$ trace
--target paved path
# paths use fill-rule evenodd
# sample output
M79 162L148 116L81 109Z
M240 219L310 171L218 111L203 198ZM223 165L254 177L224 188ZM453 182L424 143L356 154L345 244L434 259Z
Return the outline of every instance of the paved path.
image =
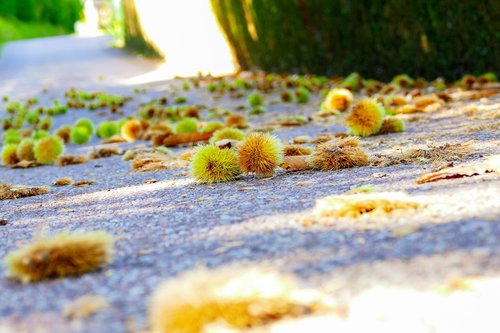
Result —
M55 178L71 175L75 180L92 179L97 184L80 188L70 187L54 188L48 195L0 202L0 217L9 220L8 224L0 227L0 258L31 238L32 234L44 227L51 231L83 229L88 230L102 229L119 236L114 262L106 269L76 278L55 280L37 284L21 285L5 278L5 269L0 268L0 332L117 332L137 332L146 326L146 309L149 296L159 282L202 264L212 268L226 264L248 262L269 264L283 271L294 273L312 286L321 286L340 299L348 301L375 286L399 287L424 292L451 279L472 276L497 276L500 272L500 180L493 174L417 186L415 179L430 169L430 165L410 165L379 168L372 166L335 172L314 172L280 173L272 179L258 179L248 176L234 182L215 185L196 185L189 175L187 168L148 173L135 173L118 156L64 168L49 166L25 170L0 167L0 180L27 185L50 185ZM8 44L0 61L0 94L28 97L38 94L44 86L51 92L42 99L61 98L69 85L90 89L120 89L130 95L132 88L120 85L121 80L150 71L156 63L138 59L108 47L108 38L81 39L74 37L60 37ZM403 190L423 198L429 204L423 211L398 219L372 223L336 221L328 225L302 223L311 219L311 209L316 198L341 193L369 182L383 191ZM479 130L473 133L457 130L472 120L454 113L455 105L426 119L409 123L407 133L364 139L363 143L369 152L427 139L439 142L462 142L475 139L475 152L468 161L499 153L499 131ZM99 294L109 300L111 308L84 321L82 329L60 317L64 304L84 294ZM276 133L284 142L300 134L316 135L321 131L337 131L335 125L312 124L294 129L281 130ZM189 103L232 108L243 102L224 99L214 103L206 91L191 90L187 95ZM270 105L265 118L282 113L314 113L319 100L315 99L309 104L300 108L294 105ZM381 318L399 318L387 304L395 299L376 296L376 302L369 308ZM136 97L122 111L133 115L140 103L168 92L159 87ZM360 319L348 319L341 324L331 324L326 332L353 332ZM397 310L410 317L420 310L406 305L417 303L410 297L397 300L402 302ZM414 232L402 237L393 237L393 230L403 225L417 226ZM84 116L99 120L98 113L80 110L69 112L68 118ZM423 320L414 332L432 332L435 322ZM473 104L499 109L499 96ZM463 316L438 310L444 321L455 322ZM404 321L383 332L409 332ZM88 147L67 146L69 152L90 150L97 140ZM469 318L482 319L482 312L468 309ZM489 307L498 308L499 297ZM156 179L158 183L146 184L149 179Z
M63 36L20 41L6 44L0 55L0 94L12 96L27 96L40 93L43 88L62 90L74 87L85 89L97 89L101 87L115 87L119 85L123 85L126 80L153 70L158 66L160 62L143 59L124 52L111 46L112 39L108 36L92 37Z

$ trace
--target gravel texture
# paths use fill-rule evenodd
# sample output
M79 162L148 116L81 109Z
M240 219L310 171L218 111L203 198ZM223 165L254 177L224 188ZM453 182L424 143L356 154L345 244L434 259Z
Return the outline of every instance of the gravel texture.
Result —
M23 285L8 279L4 268L0 268L0 332L139 332L147 327L146 310L149 296L159 282L202 264L211 268L233 263L263 263L296 274L308 285L323 288L346 303L374 287L401 287L424 291L449 279L473 276L498 276L500 269L500 182L498 175L490 174L418 185L414 181L433 168L429 163L382 167L370 166L333 172L278 172L274 177L261 179L246 175L234 182L212 185L195 184L187 168L141 173L132 171L128 162L122 162L120 157L110 157L83 164L63 167L47 166L24 170L0 167L0 181L16 184L48 186L57 178L69 176L76 180L94 180L96 184L84 187L52 187L49 194L35 197L0 201L0 219L9 223L0 225L0 258L31 239L32 235L43 231L80 230L105 230L117 236L115 261L104 269L79 277ZM131 87L120 85L120 79L151 69L155 64L125 55L107 47L104 38L80 40L72 36L7 45L0 63L0 95L24 98L38 94L42 88L48 88L49 93L40 95L41 104L54 98L62 99L64 91L70 86L99 89L133 95ZM452 104L443 110L407 124L408 132L364 139L363 145L371 155L400 146L421 145L427 141L456 143L472 140L473 152L464 162L473 162L500 152L500 139L497 119L471 119L463 110L474 108L500 109L500 98L496 96L486 99ZM427 203L424 208L410 215L370 221L316 219L310 214L316 199L333 194L340 194L363 184L371 184L381 191L405 191ZM68 302L86 294L103 295L111 304L110 309L99 312L82 323L70 323L62 317L61 310ZM296 128L280 128L276 134L285 142L298 135L311 135L344 131L338 123L315 122ZM147 84L148 93L134 95L134 100L123 109L128 115L137 110L138 103L163 94L180 94L178 81ZM307 105L269 106L267 115L253 118L253 123L271 120L277 114L312 114L317 108L317 99ZM191 90L186 95L190 103L231 106L243 104L244 100L233 101L227 98L214 102L206 92ZM109 118L109 114L101 118L94 112L78 110L56 118L56 124L69 123L83 115L97 120ZM68 146L68 153L87 152L100 142L95 139L84 147ZM396 238L395 231L406 225L416 226L414 231ZM470 131L473 127L482 125L487 129ZM81 54L72 52L75 47L81 47ZM95 80L101 74L104 80ZM156 183L146 184L152 178Z

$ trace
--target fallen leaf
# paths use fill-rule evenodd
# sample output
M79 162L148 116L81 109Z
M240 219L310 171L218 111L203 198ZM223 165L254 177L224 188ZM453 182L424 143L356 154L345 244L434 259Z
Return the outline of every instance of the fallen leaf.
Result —
M494 155L480 162L474 162L454 167L445 168L440 171L423 175L421 178L416 181L419 185L420 184L442 180L476 176L476 175L480 175L493 172L500 173L500 155Z
M231 241L223 243L224 246L227 247L236 247L240 246L245 245L245 242L239 241Z
M280 165L281 168L292 171L308 170L313 168L312 167L308 162L310 156L306 155L302 155L298 156L285 156L282 163Z
M271 180L277 177L275 176L277 175L274 175L269 177L263 178L261 178L260 181L266 181Z
M293 143L298 144L310 143L313 142L314 139L312 137L306 136L298 136L293 139Z
M404 237L417 231L421 228L420 227L416 225L402 225L404 226L399 226L393 229L392 232L391 237L395 238Z
M70 177L62 177L60 178L55 180L53 183L54 186L66 186L72 184L74 182L72 178Z
M63 311L63 315L70 320L82 320L97 312L105 309L109 307L109 303L104 297L97 295L85 295L65 305Z
M63 155L58 157L54 163L57 166L64 166L78 164L86 163L89 161L87 156L83 155Z
M91 159L105 158L117 155L121 155L119 150L117 146L113 146L111 147L102 147L94 150L88 154L88 158Z
M372 176L372 177L377 178L381 178L386 176L388 174L378 172L377 173L373 173Z
M0 184L0 200L15 199L25 197L47 194L50 190L46 187L28 187L20 185Z
M237 190L239 191L245 191L254 190L257 188L253 187L242 187Z
M280 121L279 125L286 127L295 126L301 126L305 124L305 122L297 119L285 119L281 121Z
M12 168L26 168L37 165L35 161L29 161L23 160L19 162L13 165L12 164Z
M108 139L103 140L102 143L105 144L121 143L128 142L120 135L116 135Z
M315 117L324 118L325 118L338 115L340 112L337 110L319 110L315 115Z
M332 134L323 134L319 136L315 139L314 138L313 143L317 143L317 144L329 141L335 138L344 138L348 136L346 133L334 133Z
M73 182L73 186L77 187L81 187L91 185L97 183L93 180L81 180L83 181L78 181L74 183Z
M181 144L198 142L199 141L204 141L209 140L213 133L201 133L193 132L191 133L182 133L172 134L166 137L163 141L162 145L165 146L169 147L174 146Z

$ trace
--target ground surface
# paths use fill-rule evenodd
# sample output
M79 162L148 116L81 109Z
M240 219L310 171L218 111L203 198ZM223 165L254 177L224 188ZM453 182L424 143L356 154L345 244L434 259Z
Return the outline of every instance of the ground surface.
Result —
M94 179L96 184L85 187L52 187L48 195L0 202L0 219L6 219L9 224L0 226L0 258L42 230L105 230L120 237L113 263L103 270L80 277L23 285L8 279L4 267L0 272L0 332L123 332L144 330L148 298L159 282L200 265L215 267L225 264L252 262L269 264L283 271L297 274L307 285L320 286L348 305L352 303L351 317L326 322L321 328L342 328L344 332L355 332L364 319L387 332L400 332L410 321L413 332L465 332L471 327L458 314L468 310L470 322L487 324L480 332L498 332L488 324L498 323L494 315L479 308L478 297L482 294L471 291L463 297L440 295L433 291L455 279L498 277L500 269L500 180L495 173L420 185L414 181L433 168L430 164L397 165L384 167L370 166L333 172L312 171L289 173L280 170L275 177L264 179L246 176L234 182L214 185L196 185L185 168L136 174L119 156L66 167L47 166L24 170L0 167L0 180L8 183L49 186L57 177L70 176L77 180ZM130 56L108 47L106 38L80 39L72 36L8 44L0 60L0 94L22 99L40 94L42 100L60 99L69 87L95 90L99 89L133 95L131 87L122 84L126 79L151 70L157 64ZM383 150L410 144L471 142L474 152L461 162L471 162L500 152L498 120L470 118L465 110L499 110L499 95L487 99L451 104L442 111L408 123L407 133L364 139L362 144L372 155ZM351 188L371 183L381 191L405 191L426 201L426 208L410 215L376 221L317 221L310 217L316 198L343 193ZM61 315L61 308L70 301L86 294L101 294L112 304L110 309L98 313L80 324L68 323ZM297 136L344 131L338 124L316 122L302 127L280 129L276 134L285 142ZM147 85L149 92L137 95L123 111L132 114L139 102L174 91L167 81ZM279 113L310 114L318 109L314 101L305 106L269 106L267 118ZM225 99L214 102L206 91L191 91L186 94L191 104L230 105L233 101ZM87 111L72 111L55 122L69 122L83 115L99 120L103 118ZM488 295L489 307L498 308L499 302L485 286L483 296ZM406 225L417 226L413 231L398 237L393 232ZM68 146L70 152L89 151L93 146ZM437 298L443 307L431 311L426 300L435 304ZM458 319L462 326L453 328L445 323ZM379 294L375 287L390 290ZM456 304L447 312L442 308ZM41 94L43 88L48 88L48 94ZM435 319L435 311L443 314ZM157 183L145 184L154 178Z

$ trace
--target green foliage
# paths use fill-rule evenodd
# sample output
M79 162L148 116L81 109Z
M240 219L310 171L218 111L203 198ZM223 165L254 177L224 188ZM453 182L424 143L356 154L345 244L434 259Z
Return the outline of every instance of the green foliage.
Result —
M16 7L16 14L17 18L23 21L33 21L37 19L37 10L36 1L34 0L17 0ZM4 1L6 0L1 0Z
M0 16L4 16L12 18L16 18L21 21L28 22L40 22L49 23L55 26L61 27L67 32L74 32L74 24L80 19L83 8L83 4L81 0L0 0Z
M49 36L62 35L68 32L62 27L42 22L33 22L29 23L20 21L14 18L2 17L0 14L0 47L4 43L17 40ZM3 0L0 0L1 4Z
M1 0L0 3L0 15L11 17L15 17L17 12L17 8L16 1L14 0Z
M276 72L320 73L330 75L346 75L356 70L366 77L389 80L403 70L410 76L433 79L439 74L451 79L457 79L467 71L476 75L489 71L500 72L500 64L497 57L500 52L499 18L500 2L492 0L477 1L427 0L405 1L401 0L373 1L317 0L313 1L247 0L211 0L212 7L242 69L260 69Z

